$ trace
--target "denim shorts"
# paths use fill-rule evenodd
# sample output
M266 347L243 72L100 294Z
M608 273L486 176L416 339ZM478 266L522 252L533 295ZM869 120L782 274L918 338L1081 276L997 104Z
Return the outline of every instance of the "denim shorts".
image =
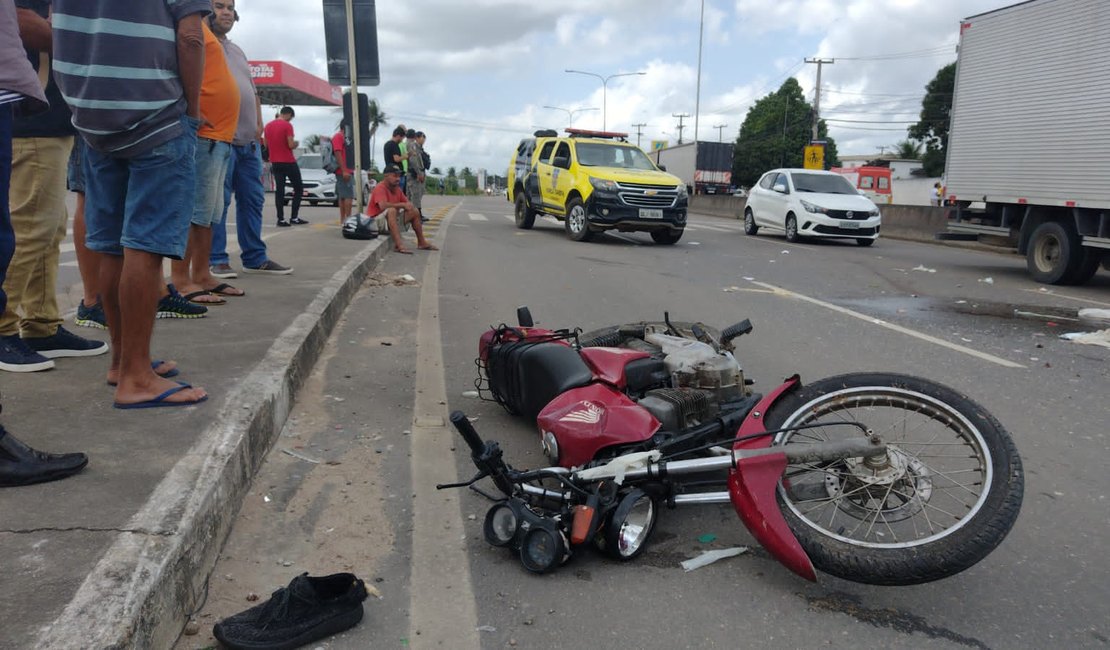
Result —
M192 224L202 227L210 227L222 219L224 205L224 186L231 154L231 144L198 137L195 158L195 201L191 219Z
M181 134L141 154L129 158L113 157L87 146L84 168L86 191L86 245L90 250L122 256L124 247L178 259L184 255L195 196L195 162L198 120L183 115Z
M85 193L85 180L83 168L83 161L87 144L81 135L74 136L74 144L70 154L67 166L67 190L79 193Z

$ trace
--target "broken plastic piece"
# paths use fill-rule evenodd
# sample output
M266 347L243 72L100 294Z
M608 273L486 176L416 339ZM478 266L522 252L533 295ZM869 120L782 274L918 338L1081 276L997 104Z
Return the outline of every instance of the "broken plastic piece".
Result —
M681 562L680 565L687 572L697 569L715 562L719 560L740 555L748 551L748 547L731 547L733 548L711 550L704 552L698 556Z

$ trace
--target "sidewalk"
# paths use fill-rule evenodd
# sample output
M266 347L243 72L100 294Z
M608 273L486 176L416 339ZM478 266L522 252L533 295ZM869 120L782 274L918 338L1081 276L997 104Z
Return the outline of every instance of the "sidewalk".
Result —
M36 486L0 490L0 649L171 647L188 613L199 607L198 596L255 471L286 420L294 395L314 364L325 340L366 276L390 247L386 236L365 243L341 238L333 209L306 210L311 226L286 229L267 240L272 258L296 269L290 276L242 275L230 282L248 294L211 308L207 319L156 321L153 349L156 358L177 360L182 380L204 387L212 397L195 407L124 411L111 408L113 392L103 381L109 358L59 359L54 370L23 375L0 373L4 427L32 446L49 451L85 451L91 459L87 470L70 479ZM71 327L82 335L106 340L107 332Z

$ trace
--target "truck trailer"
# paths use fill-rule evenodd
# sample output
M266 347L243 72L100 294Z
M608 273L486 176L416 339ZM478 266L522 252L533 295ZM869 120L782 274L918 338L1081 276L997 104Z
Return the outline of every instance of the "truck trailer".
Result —
M730 191L733 159L733 143L698 141L652 151L657 166L665 167L667 172L677 176L686 184L690 192L696 194L726 194Z
M1110 110L1110 69L1105 56L1105 38L1110 29L1110 3L1103 0L1032 0L967 18L960 25L960 39L946 161L947 202L951 207L947 232L938 234L939 239L977 239L985 236L1004 237L1026 257L1028 269L1035 281L1052 284L1082 284L1093 278L1100 265L1110 265Z

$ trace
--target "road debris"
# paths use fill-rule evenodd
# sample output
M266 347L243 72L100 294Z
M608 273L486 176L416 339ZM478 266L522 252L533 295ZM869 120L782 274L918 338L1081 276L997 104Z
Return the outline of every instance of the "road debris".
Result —
M1082 344L1095 345L1110 348L1110 328L1094 332L1077 332L1061 334L1059 338L1073 342Z
M746 547L733 547L731 548L710 550L704 552L698 556L681 562L680 564L686 573L713 563L717 561L742 554L750 550Z
M292 456L301 460L315 464L319 464L321 461L310 457L287 448L281 448L281 451L286 454Z
M917 271L931 273L936 273L936 269L926 267L923 265L919 265L911 270L913 271Z

